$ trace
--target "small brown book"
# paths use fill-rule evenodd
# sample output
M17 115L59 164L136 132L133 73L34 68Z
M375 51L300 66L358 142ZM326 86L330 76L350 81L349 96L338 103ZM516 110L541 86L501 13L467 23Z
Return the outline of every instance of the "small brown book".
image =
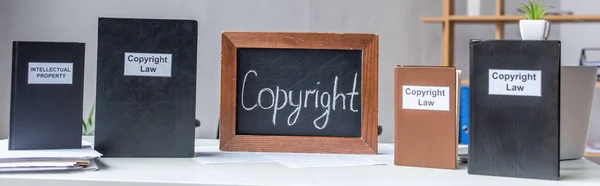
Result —
M421 66L396 66L394 83L395 93L394 113L395 131L395 154L394 165L433 168L456 169L457 163L458 125L460 82L461 71L453 67Z

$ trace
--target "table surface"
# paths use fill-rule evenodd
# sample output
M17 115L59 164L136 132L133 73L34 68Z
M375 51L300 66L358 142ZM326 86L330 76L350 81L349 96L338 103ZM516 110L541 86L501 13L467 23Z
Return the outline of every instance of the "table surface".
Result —
M0 185L8 185L25 186L30 185L91 186L109 185L114 186L140 186L169 185L178 186L203 185L264 185L281 186L292 185L296 186L317 185L414 185L458 185L462 186L525 185L531 186L564 185L574 186L581 185L600 185L600 166L584 159L561 162L561 179L556 181L472 175L467 174L466 165L461 163L459 170L449 170L394 166L393 161L387 158L378 160L388 165L374 166L320 168L288 168L277 163L232 164L210 165L204 165L196 162L190 158L101 158L98 162L101 170L95 171L48 173L0 173ZM196 140L196 146L218 145L218 140Z

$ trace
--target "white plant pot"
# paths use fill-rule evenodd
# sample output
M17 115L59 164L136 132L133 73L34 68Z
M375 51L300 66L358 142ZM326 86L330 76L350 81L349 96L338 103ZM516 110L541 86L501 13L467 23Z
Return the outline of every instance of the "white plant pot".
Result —
M481 11L481 0L467 0L467 15L470 16L479 16Z
M543 20L520 20L519 23L519 27L521 36L523 40L547 40L550 32L551 23L549 21Z

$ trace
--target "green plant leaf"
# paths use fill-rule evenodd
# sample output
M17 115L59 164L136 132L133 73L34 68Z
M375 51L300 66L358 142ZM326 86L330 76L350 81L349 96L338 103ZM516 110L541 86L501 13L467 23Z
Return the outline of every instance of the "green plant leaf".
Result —
M88 116L88 122L91 126L92 122L92 118L95 110L95 102L92 106L90 113Z
M83 135L84 135L88 134L89 130L92 128L93 124L92 118L95 112L95 103L94 103L87 118L88 119L83 119L82 123L83 127Z
M521 15L526 19L529 20L541 20L543 19L550 8L549 6L544 3L544 0L541 0L535 3L534 4L533 0L528 0L528 3L522 3L521 2L520 7L525 13Z
M527 6L524 4L522 4L520 5L522 10L526 12L522 14L525 18L526 19L531 19L531 14L530 16L531 9Z
M82 127L83 125L83 134L85 135L87 133L88 129L87 125L84 119L83 123Z

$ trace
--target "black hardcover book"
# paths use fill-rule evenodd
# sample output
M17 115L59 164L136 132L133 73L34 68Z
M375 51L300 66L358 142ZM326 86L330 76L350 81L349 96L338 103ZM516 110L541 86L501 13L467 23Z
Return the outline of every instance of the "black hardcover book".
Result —
M97 103L96 108L95 148L106 157L190 157L194 156L195 123L195 110L198 25L196 21L190 20L125 19L121 18L99 18L98 33Z
M561 48L560 41L550 41L502 40L480 41L472 40L470 46L470 110L469 153L468 174L555 180L559 179L559 121L560 68L560 58Z
M85 43L51 42L13 41L11 96L9 136L9 150L55 149L81 148L82 132L84 64L85 60Z

